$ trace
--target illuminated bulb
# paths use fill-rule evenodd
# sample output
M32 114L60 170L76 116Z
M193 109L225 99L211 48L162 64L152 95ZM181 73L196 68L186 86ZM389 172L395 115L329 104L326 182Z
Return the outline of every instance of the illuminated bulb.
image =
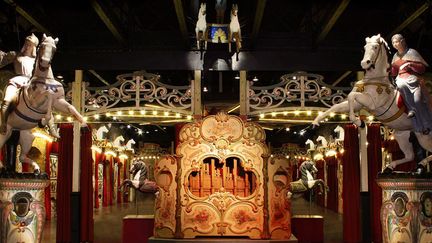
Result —
M138 134L141 135L142 135L143 131L140 129L138 129Z
M340 151L341 155L342 153L343 155L344 151L343 147Z
M289 155L286 155L286 158L289 159Z
M375 120L374 119L374 116L370 115L372 116L368 116L368 120L371 121Z
M113 120L117 120L117 117L115 116L114 115Z
M300 113L300 111L296 110L295 112L294 110L294 113L297 117Z
M283 115L287 116L285 115L288 115L288 111L284 111L283 114Z
M134 111L133 110L129 110L128 113L129 115L133 115L134 113Z
M311 116L312 115L312 111L308 110L307 113L308 116Z
M318 115L322 115L323 113L324 112L320 111L319 110Z
M151 113L154 115L157 115L158 112L155 110Z
M328 118L325 118L325 122L329 121L328 120Z
M94 117L97 121L100 117L100 115L99 114L95 114Z
M144 110L140 110L140 114L143 115L147 112Z
M365 142L365 144L367 147L369 143L367 142Z
M191 120L193 118L191 117L193 116L189 115L187 117L188 120Z
M59 114L58 114L54 117L58 120L59 120L63 117Z
M341 119L346 119L347 117L347 115L346 114L342 114L341 117Z
M88 117L86 116L84 116L83 119L86 123L88 121Z
M106 116L109 117L112 115L108 112L107 114L106 112Z
M165 116L168 116L170 114L168 113L170 112L166 111L164 113Z
M265 116L263 113L259 115L261 117L259 118L264 118Z
M390 135L390 140L394 140L395 139L393 135L391 137Z
M122 115L122 111L117 111L117 115L120 116Z
M176 113L175 117L178 118L182 117L181 116L180 113Z
M290 132L290 128L288 126L285 130L288 132L289 130Z
M276 116L276 112L272 112L271 114L273 118L274 117Z
M131 127L130 123L129 125L128 123L127 128L130 129Z
M336 114L333 112L331 112L330 115L330 117L334 117Z
M67 121L70 122L72 122L72 117L67 117Z

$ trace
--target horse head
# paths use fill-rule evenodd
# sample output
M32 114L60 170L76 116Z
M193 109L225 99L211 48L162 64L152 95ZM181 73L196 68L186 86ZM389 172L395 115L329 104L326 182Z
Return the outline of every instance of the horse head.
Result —
M136 174L137 173L141 170L146 167L146 165L144 161L142 160L137 160L132 163L132 164L129 172L135 176Z
M132 139L128 140L128 142L126 143L126 147L129 149L132 149L132 145L137 143Z
M38 47L37 54L37 59L38 67L41 71L45 71L51 66L51 62L55 53L57 48L56 45L60 39L56 38L55 39L50 36L46 36L44 33L43 36L41 43Z
M237 18L238 10L238 6L237 4L233 4L232 6L231 13L231 19L235 17Z
M96 132L96 133L97 140L103 140L104 138L103 139L103 134L108 132L108 130L106 126L101 126Z
M309 182L310 178L308 178L307 173L308 171L311 175L313 174L319 171L318 170L316 167L314 162L310 160L306 160L300 165L301 179Z
M318 142L321 142L322 146L323 147L327 147L328 144L326 139L322 136L317 136L319 137L315 140Z
M123 136L122 135L118 136L113 142L113 145L117 147L121 147L121 143L125 140Z
M198 16L200 17L205 16L206 16L206 3L201 3Z
M374 69L378 66L377 64L384 61L388 64L385 66L386 70L389 68L389 64L387 58L387 52L389 49L387 42L379 34L371 37L367 37L366 39L366 43L364 47L365 52L364 55L363 59L361 61L361 65L364 70L367 70Z

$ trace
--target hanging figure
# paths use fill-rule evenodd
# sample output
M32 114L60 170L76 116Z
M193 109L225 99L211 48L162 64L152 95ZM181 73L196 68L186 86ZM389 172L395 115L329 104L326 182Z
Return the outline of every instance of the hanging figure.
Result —
M33 34L26 37L24 44L21 50L16 57L14 61L14 69L17 76L10 79L5 91L4 98L0 110L0 133L5 135L6 131L6 124L11 104L17 100L19 89L24 86L28 84L31 77L32 77L35 61L37 48L39 41L37 37ZM47 119L50 134L56 138L60 138L59 134L58 134L56 125L54 123L54 119L50 113L51 119ZM43 120L42 124L46 122Z
M408 111L408 117L412 119L414 131L421 132L426 135L432 130L432 115L430 107L430 98L426 88L420 75L424 73L426 68L428 65L419 53L415 50L411 48L408 48L407 44L404 38L401 34L394 34L391 40L393 46L397 51L393 57L391 65L392 65L392 70L391 74L396 77L396 84L400 93L401 93Z

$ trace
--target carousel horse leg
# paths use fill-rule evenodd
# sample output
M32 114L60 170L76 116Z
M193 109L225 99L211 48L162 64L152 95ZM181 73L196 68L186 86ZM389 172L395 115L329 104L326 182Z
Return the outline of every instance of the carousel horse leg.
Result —
M0 132L1 134L5 134L6 132L7 124L8 110L10 106L11 102L12 101L3 100L2 105L1 103L0 114L0 123L1 121L0 128Z
M31 132L31 130L21 130L20 132L20 136L19 143L21 147L21 151L20 154L19 159L21 163L27 163L32 165L34 172L35 176L40 174L40 168L38 164L27 156L32 146L35 137L34 136Z
M349 118L355 125L360 126L362 125L362 121L354 115L356 105L353 104L357 103L361 105L362 107L366 107L371 110L375 110L375 104L373 101L372 97L369 96L359 92L350 92L348 96L349 116Z
M86 126L86 123L84 119L81 115L76 109L75 107L70 104L64 99L57 99L56 102L53 103L54 108L59 111L73 115L82 125Z

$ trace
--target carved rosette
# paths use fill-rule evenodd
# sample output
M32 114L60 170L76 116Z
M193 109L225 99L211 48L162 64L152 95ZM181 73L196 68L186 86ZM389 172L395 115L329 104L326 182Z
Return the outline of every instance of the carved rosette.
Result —
M408 178L382 178L377 180L378 185L383 189L383 202L381 210L381 219L383 231L383 238L384 242L432 242L432 182L430 179Z
M8 179L2 178L0 181L0 236L0 242L41 242L43 227L45 220L45 210L43 202L44 190L50 184L49 180L31 179Z

